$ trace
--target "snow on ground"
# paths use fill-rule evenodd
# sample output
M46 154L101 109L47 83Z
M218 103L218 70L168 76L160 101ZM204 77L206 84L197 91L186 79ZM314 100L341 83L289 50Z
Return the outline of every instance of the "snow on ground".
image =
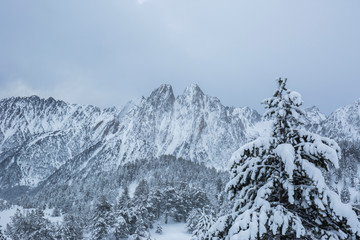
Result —
M63 221L63 217L61 216L56 217L52 216L54 209L47 209L45 210L44 211L44 217L50 221L50 222L55 223L61 223Z
M0 225L4 231L6 227L11 221L11 217L15 215L16 210L18 209L23 213L29 211L34 210L36 209L23 209L23 207L14 205L9 209L5 209L7 210L0 211ZM56 217L52 217L53 209L47 209L45 210L44 211L44 217L53 223L59 223L63 221L63 220L62 216Z
M131 183L128 188L129 194L130 197L133 198L135 190L138 185L138 183L139 182L135 181Z
M157 240L190 240L191 236L191 234L187 233L186 229L185 228L186 224L184 223L178 223L162 224L162 232L161 234L155 233L157 224L155 223L154 225L154 229L150 229L152 230L150 231L152 239Z
M21 212L23 209L23 208L19 206L13 206L9 209L7 209L0 212L0 225L2 228L2 230L6 230L5 229L7 225L7 224L11 222L11 218L15 213L18 208Z

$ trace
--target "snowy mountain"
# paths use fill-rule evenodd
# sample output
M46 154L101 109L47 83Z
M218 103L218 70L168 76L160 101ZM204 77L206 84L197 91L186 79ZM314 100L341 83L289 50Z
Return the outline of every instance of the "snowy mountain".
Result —
M73 175L85 178L90 170L95 168L102 172L116 168L126 163L142 159L150 159L166 155L170 155L197 163L203 163L207 166L219 169L225 169L232 153L246 141L247 130L260 120L260 116L256 111L246 107L242 108L224 107L216 97L206 96L196 84L187 87L181 95L175 97L171 85L163 85L152 92L150 96L128 104L120 109L113 108L103 109L92 106L84 106L57 101L51 98L43 99L35 96L23 98L17 97L0 100L0 186L1 192L16 186L36 187L40 181L44 181L54 174L61 176L59 172L64 171L63 177Z
M162 85L146 97L133 101L118 109L114 108L101 109L97 107L72 104L52 99L42 99L35 96L23 98L16 97L0 100L0 195L5 197L18 196L29 188L34 189L40 201L45 201L49 194L74 194L82 192L85 198L96 190L88 190L96 185L96 189L108 190L121 188L124 176L133 181L137 180L128 173L146 175L146 169L134 170L140 166L139 161L148 167L149 176L161 165L161 169L169 174L179 168L179 162L174 162L173 169L169 169L161 162L164 155L224 171L232 154L246 142L266 133L268 122L262 122L259 113L247 107L237 108L223 106L217 98L206 95L197 85L193 84L185 89L179 96L175 96L170 85ZM316 107L305 109L306 117L305 122L311 131L340 140L358 140L360 135L360 100L353 104L339 109L326 118ZM116 186L103 185L118 179ZM115 191L112 196L118 196Z
M332 113L325 119L320 124L316 124L312 126L312 130L317 132L322 135L327 136L334 139L338 141L344 140L351 141L355 141L360 140L360 99L354 103L340 108L336 110Z
M314 106L304 109L305 113L305 122L307 125L310 124L319 124L326 119L326 116L315 106Z
M109 109L101 110L95 107L70 104L50 98L45 100L35 96L27 98L14 98L4 99L0 103L0 185L2 189L17 185L28 186L34 186L40 181L44 180L68 160L80 153L87 147L86 142L88 127L99 121L99 118L104 119L114 118L115 111Z

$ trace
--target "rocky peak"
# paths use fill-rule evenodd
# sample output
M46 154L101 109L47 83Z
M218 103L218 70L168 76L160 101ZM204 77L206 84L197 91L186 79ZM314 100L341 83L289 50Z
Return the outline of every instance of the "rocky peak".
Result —
M155 89L150 95L148 99L152 101L157 101L155 102L164 101L173 100L175 99L173 91L172 86L168 84L162 84L159 88Z
M196 109L203 108L206 101L209 97L203 93L203 92L197 84L191 84L191 85L187 87L184 91L182 95L178 96L179 103L182 105L190 107L191 106L195 107Z
M154 108L158 109L165 108L168 110L171 108L175 100L175 97L173 91L172 86L168 84L163 84L158 88L153 91L147 99Z
M319 124L326 119L326 116L320 111L318 107L314 106L310 107L309 107L305 109L304 108L305 116L305 123L308 125Z
M194 84L192 84L185 89L183 95L186 96L190 97L194 98L192 97L204 96L204 93L203 92L198 85L193 83Z
M310 106L312 107L305 108L304 111L307 112L320 112L320 109L319 108L315 106Z

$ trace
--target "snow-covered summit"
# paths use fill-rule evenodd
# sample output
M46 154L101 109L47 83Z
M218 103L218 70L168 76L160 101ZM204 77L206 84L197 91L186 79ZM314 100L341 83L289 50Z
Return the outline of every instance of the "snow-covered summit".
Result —
M326 119L326 116L322 113L318 107L315 106L309 107L303 110L305 111L306 124L319 124Z
M189 96L193 96L202 95L204 94L198 85L194 83L193 83L187 87L186 88L183 94Z

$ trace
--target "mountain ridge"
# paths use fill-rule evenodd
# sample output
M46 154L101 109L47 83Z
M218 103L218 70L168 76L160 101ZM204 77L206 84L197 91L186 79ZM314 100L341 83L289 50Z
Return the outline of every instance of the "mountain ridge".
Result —
M122 165L136 160L157 158L168 155L198 163L221 170L225 170L232 153L264 129L256 129L259 124L265 127L258 112L248 107L237 108L224 106L218 98L206 95L197 84L193 84L186 88L181 95L175 96L171 84L162 84L150 93L150 95L128 103L121 108L100 108L95 106L73 104L51 98L44 99L37 96L4 98L0 100L0 193L12 188L21 186L33 188L47 179L60 169L68 171L64 176L74 176L74 174L84 174L91 169L99 172L118 168ZM305 126L312 131L338 140L347 139L355 141L360 139L360 99L354 103L338 109L326 117L316 106L305 109Z
M40 181L44 181L62 166L80 156L78 159L84 159L89 149L95 146L96 150L94 156L88 157L77 170L99 164L106 168L117 167L127 162L165 155L171 155L219 169L224 169L233 151L246 141L246 130L260 120L260 116L256 111L246 107L242 108L226 107L222 105L219 99L205 95L197 84L189 85L181 95L175 96L170 85L164 84L152 92L149 96L129 103L120 109L114 108L106 108L102 109L91 105L82 105L72 104L50 98L44 99L34 96L25 98L15 97L0 100L0 190L18 186L36 187Z

